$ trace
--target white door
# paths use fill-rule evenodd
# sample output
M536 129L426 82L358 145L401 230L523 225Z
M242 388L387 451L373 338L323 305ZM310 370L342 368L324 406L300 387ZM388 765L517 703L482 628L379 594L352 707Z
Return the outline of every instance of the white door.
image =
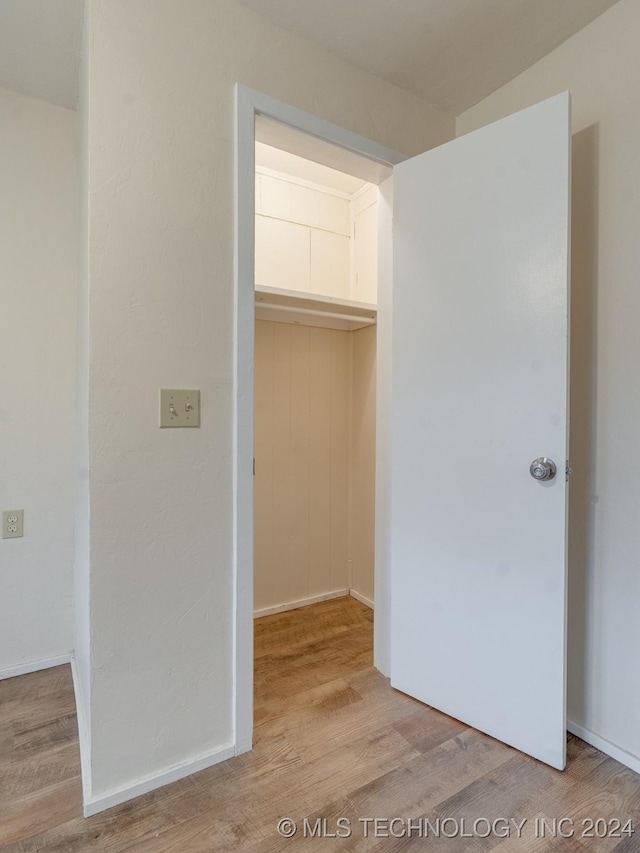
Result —
M565 766L566 598L566 486L568 371L568 280L570 169L570 100L567 92L406 162L394 169L394 248L392 445L391 684L396 688L555 767ZM538 457L553 459L558 469L554 479L536 480L529 468Z

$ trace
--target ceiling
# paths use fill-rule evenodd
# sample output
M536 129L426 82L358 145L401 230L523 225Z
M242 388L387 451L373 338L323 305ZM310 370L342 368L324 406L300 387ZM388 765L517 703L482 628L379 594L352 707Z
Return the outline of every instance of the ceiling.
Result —
M244 5L359 67L439 107L457 115L520 73L613 5L617 0L241 0ZM76 108L78 96L78 76L83 0L0 0L0 86L62 106Z
M431 104L458 115L519 74L615 4L616 0L241 0L244 4L283 28L288 29L338 55L352 64L412 93Z
M83 9L83 0L0 0L0 85L5 88L61 106L75 109L77 105L79 80L79 62Z
M280 173L305 180L324 187L337 190L348 195L352 195L367 184L364 180L285 151L257 141L255 147L255 158L256 166L265 168Z

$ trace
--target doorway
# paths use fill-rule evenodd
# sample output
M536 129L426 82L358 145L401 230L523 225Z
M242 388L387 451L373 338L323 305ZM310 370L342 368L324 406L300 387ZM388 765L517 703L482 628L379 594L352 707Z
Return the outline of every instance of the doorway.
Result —
M376 444L376 561L375 666L387 675L392 635L391 685L561 769L565 762L566 632L566 480L553 460L567 459L567 402L570 101L566 92L402 163L395 172L395 200L384 181L380 189ZM251 464L253 367L254 233L254 135L261 122L260 97L238 92L236 403L236 534L238 595L236 614L236 700L237 734L251 732L250 612L252 588ZM268 131L274 133L274 115L290 137L301 136L300 148L330 148L329 163L344 147L361 166L340 168L349 175L374 168L366 143L330 125L265 99ZM493 666L507 670L516 662L539 677L539 690L490 679ZM424 664L423 648L439 647L438 678ZM499 460L490 477L477 477L477 459ZM393 203L395 293L391 312L391 207ZM470 668L475 677L473 690L453 674ZM541 528L547 532L544 552L530 548ZM237 737L236 749L250 749L250 740ZM391 462L393 466L393 513L390 498ZM532 370L539 393L531 396ZM548 455L531 461L544 448Z
M258 715L261 704L317 679L318 686L331 677L342 677L372 664L374 603L377 242L378 186L258 141L256 155L254 399L254 575L255 657L254 700ZM346 637L361 641L349 644Z
M239 85L236 89L237 160L236 165L236 302L235 393L234 538L234 556L236 583L235 620L235 705L234 712L236 752L251 749L253 718L254 520L253 508L254 500L254 373L255 271L255 141L333 169L379 187L378 235L388 234L388 241L381 240L378 261L376 419L380 420L381 402L387 399L390 371L387 359L390 342L390 242L390 187L383 184L402 156L370 141ZM384 672L388 657L388 603L385 553L387 542L385 525L378 522L387 509L386 424L376 423L376 500L375 585L378 604L375 614L375 665ZM298 303L295 308L333 315L346 313L346 333L371 324L367 306L357 305L358 300L341 300L337 297L329 297L335 300L330 311L323 305ZM265 310L284 315L286 293L268 293L269 300L278 307ZM344 590L350 589L347 568ZM323 319L339 322L334 315Z

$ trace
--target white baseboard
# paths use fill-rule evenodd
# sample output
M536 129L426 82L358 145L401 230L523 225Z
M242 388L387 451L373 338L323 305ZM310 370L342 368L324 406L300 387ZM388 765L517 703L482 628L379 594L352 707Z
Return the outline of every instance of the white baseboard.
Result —
M203 754L195 758L168 768L156 774L142 778L136 782L84 800L84 816L89 817L103 811L170 784L235 756L237 750L232 746L226 746Z
M71 663L71 653L55 657L31 662L3 669L0 669L0 680L3 680L30 673Z
M71 669L74 689L79 740L82 785L83 791L83 803L86 804L90 799L91 785L90 762L90 745L89 722L83 699L83 694L81 689L76 657L72 653L71 658Z
M350 595L348 588L327 593L275 606L254 611L254 618L260 618L266 616L288 611L320 602Z
M253 744L251 740L247 741L236 744L235 755L238 756L244 753L251 751L253 747Z
M640 757L634 755L621 748L587 729L571 721L567 721L567 730L571 733L583 740L637 773L640 774Z
M358 592L354 589L349 590L351 596L355 599L368 607L373 610L374 609L374 601L366 597Z

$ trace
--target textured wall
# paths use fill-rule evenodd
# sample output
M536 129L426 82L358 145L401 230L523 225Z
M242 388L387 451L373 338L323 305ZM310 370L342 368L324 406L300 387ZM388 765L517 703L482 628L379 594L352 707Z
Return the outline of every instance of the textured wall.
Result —
M612 9L519 77L458 118L458 133L464 133L560 91L571 90L573 109L572 341L571 346L571 460L574 471L571 482L569 528L569 720L627 754L624 759L640 770L640 729L637 724L637 709L640 705L640 671L630 664L630 650L640 647L640 574L638 570L640 549L640 457L636 443L640 430L640 387L637 381L637 365L640 361L640 339L637 332L640 297L638 286L640 207L640 111L638 107L640 7L638 0L620 0Z
M232 621L233 136L234 84L239 81L410 155L453 136L453 119L275 27L231 0L92 0L89 132L89 235L89 430L91 477L91 791L96 797L233 742ZM202 389L201 430L158 430L156 397L160 386Z
M73 646L72 580L74 519L73 500L73 461L75 413L75 327L77 283L77 229L78 161L77 116L73 111L0 89L0 256L2 260L2 308L0 312L0 351L1 377L0 408L0 510L25 508L25 535L23 539L0 540L0 671L69 654Z

